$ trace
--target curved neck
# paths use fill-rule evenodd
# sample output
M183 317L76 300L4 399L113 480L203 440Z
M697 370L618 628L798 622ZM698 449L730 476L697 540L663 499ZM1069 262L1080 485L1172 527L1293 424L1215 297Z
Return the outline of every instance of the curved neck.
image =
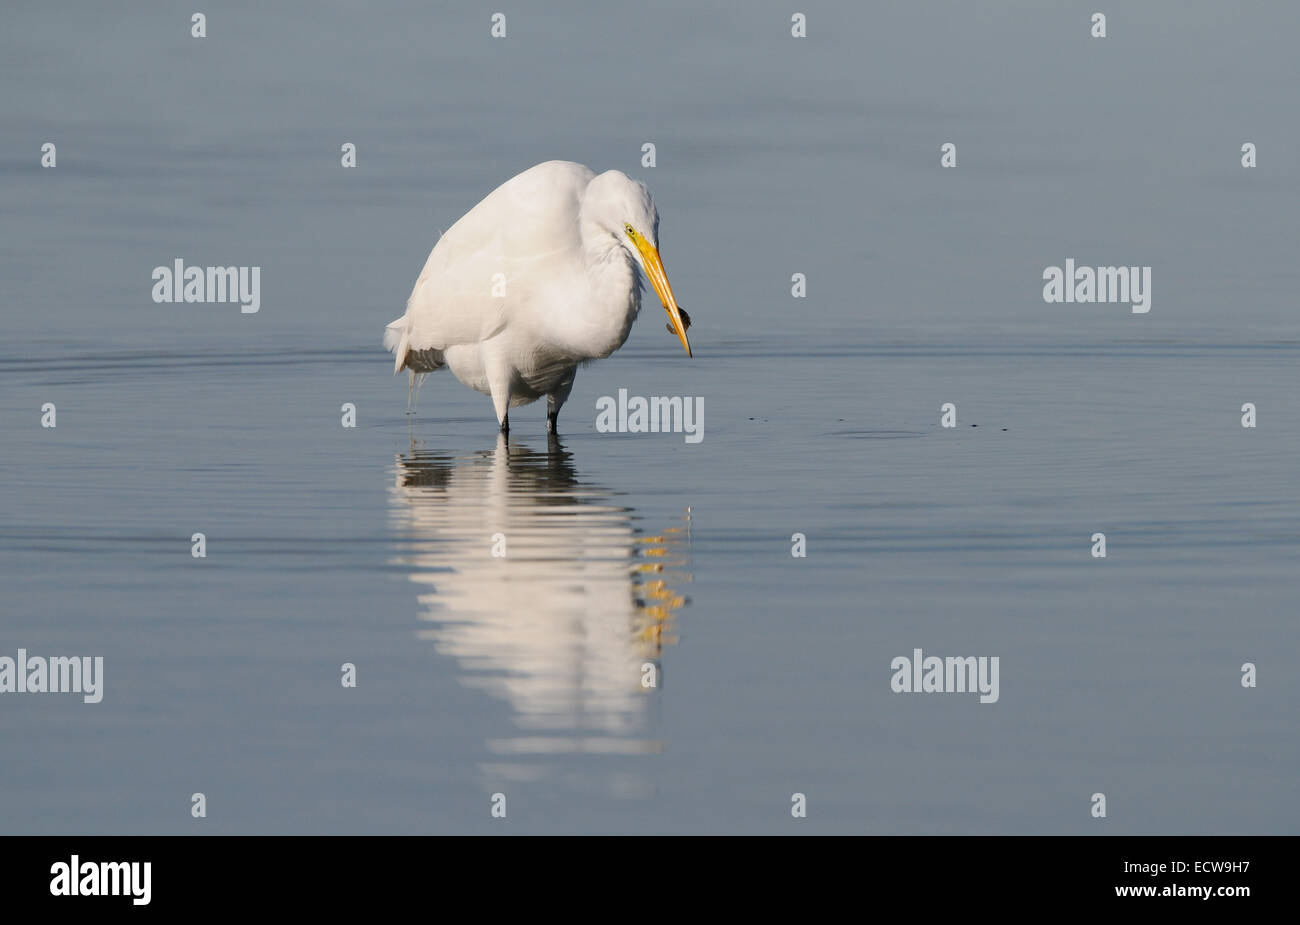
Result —
M588 289L587 298L572 307L572 319L576 328L575 333L594 356L607 356L623 344L640 309L641 282L639 270L631 255L613 235L581 214L580 226L583 248L583 262Z

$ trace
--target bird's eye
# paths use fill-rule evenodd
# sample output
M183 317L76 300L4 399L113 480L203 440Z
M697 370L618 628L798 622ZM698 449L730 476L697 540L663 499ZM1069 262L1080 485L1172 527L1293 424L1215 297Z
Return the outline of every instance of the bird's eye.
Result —
M633 227L629 224L625 224L625 231L629 237L633 236L635 233Z

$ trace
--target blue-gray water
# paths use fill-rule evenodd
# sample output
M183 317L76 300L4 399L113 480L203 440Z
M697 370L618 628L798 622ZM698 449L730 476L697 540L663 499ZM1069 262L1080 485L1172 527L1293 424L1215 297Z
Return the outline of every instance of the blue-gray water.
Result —
M1295 833L1299 826L1295 593L1300 554L1296 163L1297 11L1277 4L1155 3L1111 12L1106 39L1089 39L1087 4L806 4L809 38L791 39L788 6L664 3L594 12L578 3L507 9L508 37L489 38L492 9L338 3L229 4L208 9L208 38L189 38L189 10L15 3L0 13L0 173L3 339L0 349L0 654L103 655L105 699L0 694L0 830L7 832L446 832ZM675 293L693 317L694 360L684 357L651 295L626 347L580 373L551 448L539 404L514 411L511 445L498 445L490 402L441 373L424 384L414 425L380 340L441 230L512 173L556 156L645 178L662 212L661 245ZM913 652L1000 657L1000 699L892 693L890 660ZM153 267L186 263L262 267L262 310L152 302ZM1041 273L1065 262L1153 266L1152 307L1043 303ZM618 392L704 397L706 436L598 434L595 401ZM958 167L939 168L941 143L957 144ZM1242 143L1258 145L1259 167L1240 167ZM357 168L338 166L343 142L357 144ZM957 428L939 427L942 403L957 404ZM794 272L807 274L807 299L790 298ZM57 168L39 167L44 142L57 144ZM192 793L207 795L207 818L190 817ZM657 144L657 167L640 167L642 143ZM1107 559L1090 556L1093 533L1107 534ZM1240 426L1243 403L1257 405L1259 427ZM190 556L192 533L207 535L207 558ZM791 818L794 792L807 795L808 818ZM1095 792L1107 794L1107 819L1089 815ZM791 557L791 534L807 535L807 558ZM1243 663L1258 666L1258 688L1241 686ZM43 403L57 405L57 428L41 428ZM340 426L342 403L356 405L357 428ZM356 665L357 687L340 685L342 663Z

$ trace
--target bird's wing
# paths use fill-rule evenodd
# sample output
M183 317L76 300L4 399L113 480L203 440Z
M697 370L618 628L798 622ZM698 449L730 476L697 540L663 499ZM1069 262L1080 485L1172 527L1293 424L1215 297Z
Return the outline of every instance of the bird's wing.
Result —
M404 339L406 350L445 349L451 345L483 342L501 331L509 322L512 314L561 269L582 258L578 214L583 193L594 174L583 165L553 160L536 166L505 182L455 223L434 246L407 303L405 331L398 330L393 337L395 346ZM390 329L400 326L401 318Z

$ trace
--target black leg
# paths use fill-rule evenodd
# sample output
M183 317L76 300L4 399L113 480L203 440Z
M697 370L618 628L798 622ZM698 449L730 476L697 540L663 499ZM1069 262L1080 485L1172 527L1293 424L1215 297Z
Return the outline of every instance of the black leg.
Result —
M500 427L500 432L504 435L508 435L510 430L508 414L503 417Z
M558 413L571 392L576 374L576 367L570 369L554 390L547 396L547 430L549 434L558 434Z

